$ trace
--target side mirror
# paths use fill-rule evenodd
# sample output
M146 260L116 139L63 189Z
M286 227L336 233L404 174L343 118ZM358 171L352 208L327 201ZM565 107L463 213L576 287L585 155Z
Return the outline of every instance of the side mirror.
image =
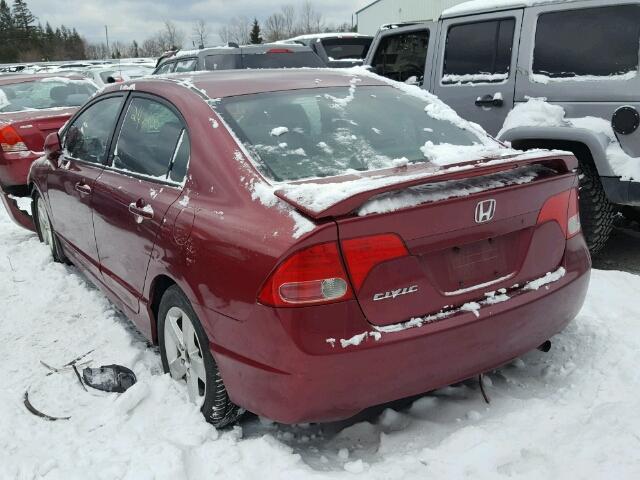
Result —
M62 153L62 149L59 136L57 132L53 132L46 137L44 145L45 157L51 164L54 168L58 168L58 160Z

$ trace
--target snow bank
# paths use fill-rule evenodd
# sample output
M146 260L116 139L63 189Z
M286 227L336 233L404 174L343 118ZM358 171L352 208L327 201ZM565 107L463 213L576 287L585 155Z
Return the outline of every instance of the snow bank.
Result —
M550 354L534 351L484 377L491 404L484 404L475 379L441 389L416 399L372 410L353 420L330 424L286 426L248 416L237 428L218 432L205 423L197 409L188 404L186 389L162 373L159 355L74 268L51 263L47 249L32 234L13 225L0 208L0 340L2 347L2 388L0 392L0 479L159 479L280 480L365 478L373 480L396 480L428 478L490 480L502 478L602 478L631 479L640 477L640 459L637 454L640 411L637 407L640 379L637 366L640 347L640 305L632 300L640 289L640 277L624 273L594 271L585 308L565 332L555 337ZM82 390L72 372L46 377L40 359L56 367L93 348L92 366L117 362L133 368L140 382L127 396ZM51 414L70 414L68 422L47 422L26 412L21 398L28 385L33 385L33 403Z
M526 102L518 104L508 114L501 130L498 134L498 138L502 137L505 132L518 127L556 127L581 128L605 136L609 142L606 153L613 172L624 180L640 181L640 158L634 158L624 152L612 128L610 121L596 117L566 118L566 113L562 106L547 103L546 98L529 98Z

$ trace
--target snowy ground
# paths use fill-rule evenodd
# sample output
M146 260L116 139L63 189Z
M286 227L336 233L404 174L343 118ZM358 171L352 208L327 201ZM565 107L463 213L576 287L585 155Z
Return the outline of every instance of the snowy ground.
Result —
M203 421L198 411L187 403L186 390L162 373L159 355L75 269L54 264L35 236L12 225L0 208L0 357L2 361L0 399L0 479L203 479L365 478L369 479L448 478L496 479L502 478L640 479L640 368L640 277L628 273L595 271L586 308L566 332L556 337L550 354L534 352L489 375L491 406L485 405L475 382L450 387L419 398L372 410L351 421L338 424L285 427L250 417L234 430L218 432ZM132 367L140 382L122 396L82 390L72 372L45 377L46 371L39 361L58 366L93 348L93 365L119 363ZM33 404L54 415L71 415L70 421L47 422L28 413L22 404L23 392L31 385Z

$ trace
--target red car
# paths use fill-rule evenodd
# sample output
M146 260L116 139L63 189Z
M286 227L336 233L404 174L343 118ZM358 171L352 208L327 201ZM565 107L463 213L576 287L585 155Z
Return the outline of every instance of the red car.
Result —
M46 156L33 164L30 179L38 231L58 261L73 261L160 349L164 368L173 378L186 382L190 399L201 404L204 417L218 427L234 422L245 409L286 424L347 418L370 406L425 392L491 370L545 343L572 320L583 304L590 277L590 257L580 230L577 202L577 162L573 156L541 152L524 154L503 147L429 94L364 73L310 70L220 72L140 80L108 88L85 105L60 133L47 137Z
M8 209L12 210L18 208L8 194L23 195L26 191L28 172L33 161L43 155L45 138L49 133L58 131L77 109L97 91L97 87L89 80L79 75L44 74L34 75L19 74L0 76L0 196ZM29 228L31 222L18 215L19 223Z

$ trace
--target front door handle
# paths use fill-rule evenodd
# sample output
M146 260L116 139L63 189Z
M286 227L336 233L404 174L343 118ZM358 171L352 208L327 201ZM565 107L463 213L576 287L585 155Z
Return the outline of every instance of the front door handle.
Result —
M130 212L136 216L136 220L140 223L144 219L153 219L154 215L153 208L140 199L136 202L129 204L128 208Z
M86 195L91 194L91 190L92 191L90 186L83 182L77 182L75 185L75 190L81 193Z
M488 107L502 107L504 104L504 100L500 96L487 94L487 95L477 98L475 102L475 106Z

